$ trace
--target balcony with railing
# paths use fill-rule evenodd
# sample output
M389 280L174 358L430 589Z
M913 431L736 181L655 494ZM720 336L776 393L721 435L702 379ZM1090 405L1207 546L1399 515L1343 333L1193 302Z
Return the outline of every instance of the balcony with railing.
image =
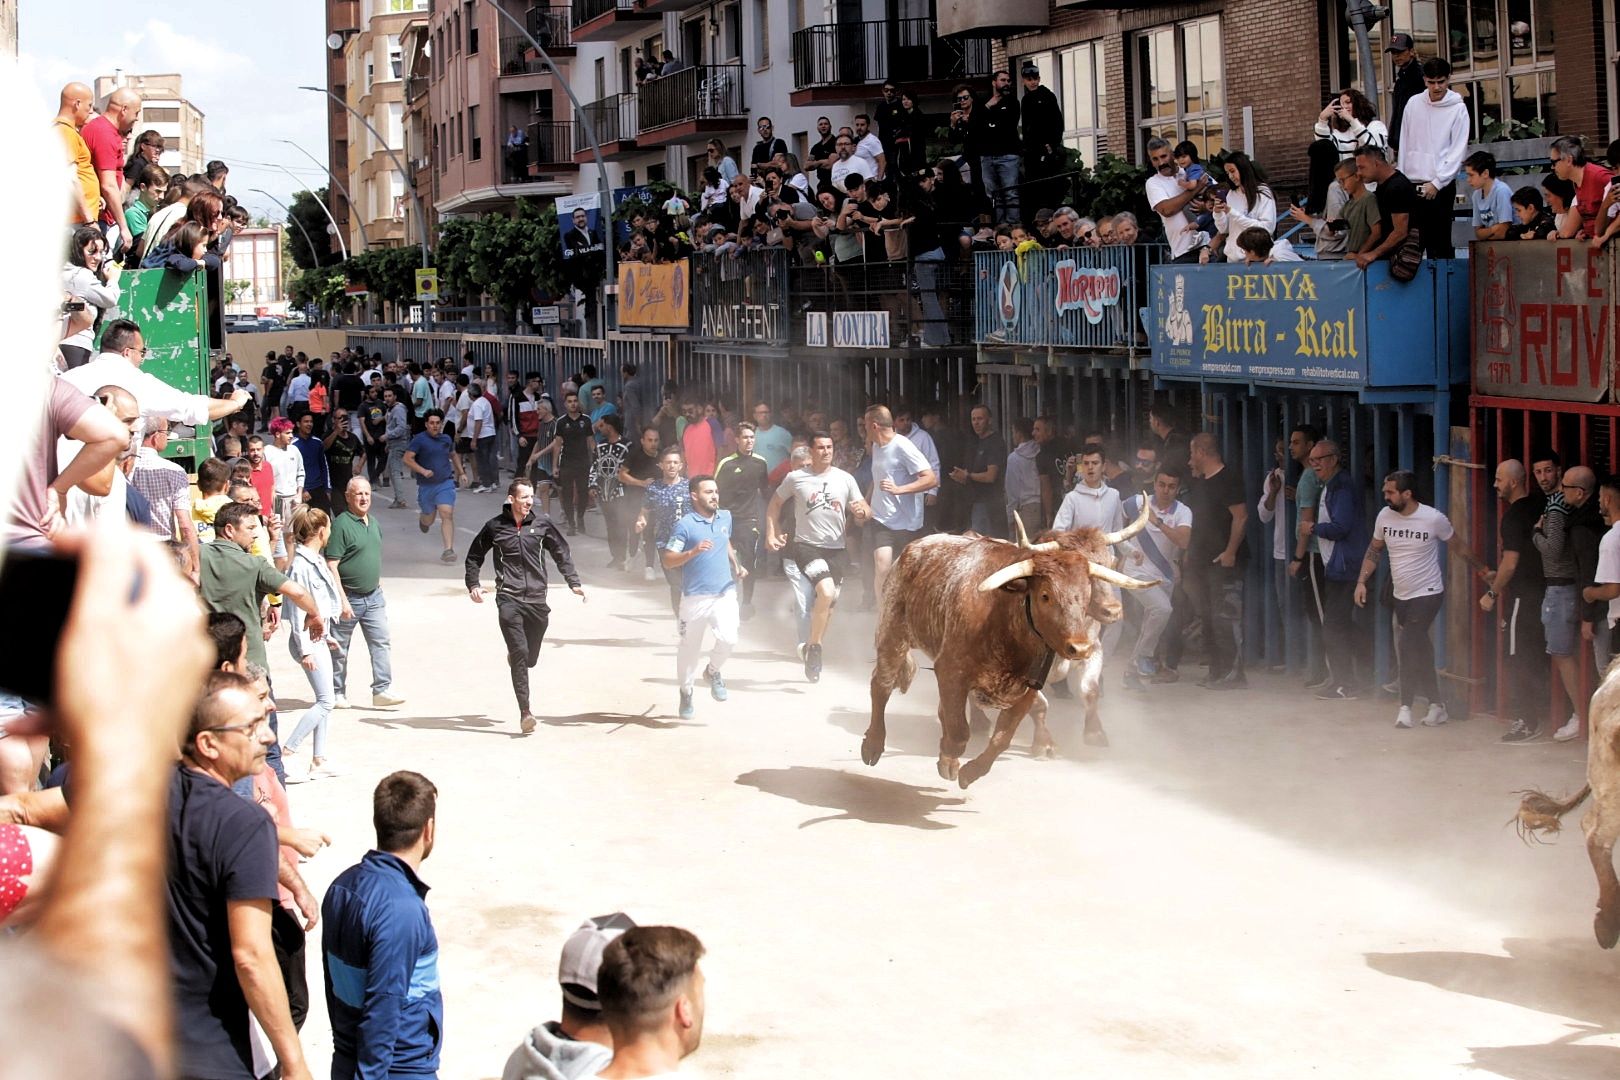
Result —
M839 263L802 263L786 248L766 248L737 253L695 255L692 262L693 338L697 347L717 351L752 351L796 347L804 355L873 355L877 350L971 348L974 333L968 268L959 264L910 260Z
M662 14L638 6L635 0L573 0L571 8L571 22L572 40L576 43L615 41L632 31L662 19Z
M430 80L427 76L413 75L404 80L404 98L407 103L414 103L425 97L428 93Z
M586 104L580 112L588 116L605 160L614 160L637 151L637 96L632 94L615 94L598 101ZM582 119L576 119L573 143L573 159L576 164L586 164L594 162L590 136Z
M906 19L813 25L794 32L791 39L795 89L789 99L795 107L820 101L857 100L872 96L871 89L888 79L901 80L918 94L942 91L947 85L967 79L987 78L993 70L990 37L940 38L933 18Z
M553 59L563 59L575 55L570 24L570 9L563 7L542 7L530 8L525 17L527 29ZM529 38L521 34L511 34L500 38L500 75L505 79L544 73L548 70Z
M645 82L639 90L637 143L644 147L685 143L712 134L745 131L749 125L743 99L743 65L737 64L687 67Z
M644 11L657 13L672 12L683 12L701 6L710 0L637 0L639 7Z

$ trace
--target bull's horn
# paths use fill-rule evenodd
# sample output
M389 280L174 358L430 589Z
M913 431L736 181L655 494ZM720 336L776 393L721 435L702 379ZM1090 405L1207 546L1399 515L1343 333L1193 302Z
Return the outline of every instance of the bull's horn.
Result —
M1163 583L1157 580L1147 580L1137 579L1097 562L1088 560L1090 575L1094 578L1128 589L1137 589L1152 588Z
M1142 507L1137 519L1120 531L1102 534L1105 543L1112 545L1134 537L1148 524L1150 507L1148 491L1144 491L1142 498Z
M983 592L994 591L1012 580L1032 576L1034 572L1034 559L1025 559L1005 567L986 578L978 587L978 591Z
M1018 512L1014 510L1012 515L1016 529L1018 547L1026 549L1031 548L1027 532Z

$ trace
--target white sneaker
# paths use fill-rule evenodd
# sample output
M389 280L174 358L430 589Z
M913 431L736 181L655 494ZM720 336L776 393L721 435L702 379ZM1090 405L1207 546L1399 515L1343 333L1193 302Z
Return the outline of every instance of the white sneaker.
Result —
M348 709L351 707L344 695L336 695L333 707L335 709Z
M1444 725L1450 719L1443 704L1436 702L1431 702L1427 712L1421 721L1423 725L1432 727Z
M1580 722L1578 714L1572 714L1566 723L1553 733L1553 739L1560 742L1569 741L1579 736L1580 732Z
M296 762L284 758L283 765L285 776L285 786L291 786L306 783L315 778L315 771L308 762Z
M1395 722L1395 727L1403 729L1409 729L1413 727L1413 715L1410 706L1403 705L1399 708Z
M310 779L339 777L343 775L344 771L340 765L329 758L318 764L311 763L308 775Z
M644 580L650 582L656 580L656 575L653 567L648 566L644 568Z

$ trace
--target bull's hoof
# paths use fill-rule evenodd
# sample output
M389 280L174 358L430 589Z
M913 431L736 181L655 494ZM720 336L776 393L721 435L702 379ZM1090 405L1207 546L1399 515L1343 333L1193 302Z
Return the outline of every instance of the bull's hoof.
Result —
M1083 739L1086 745L1097 747L1108 747L1110 744L1105 731L1099 728L1095 730L1085 730L1083 734Z
M868 735L863 740L861 746L861 757L864 763L869 766L877 765L884 751L884 739Z
M1035 745L1031 747L1030 756L1037 760L1052 760L1058 757L1057 750L1054 743L1047 743L1043 745Z
M961 766L955 778L962 789L966 789L974 782L988 772L990 766L981 764L975 759Z
M948 781L957 780L959 775L960 767L959 760L941 757L937 763L937 769L941 778Z
M1620 938L1620 911L1607 911L1600 907L1594 921L1594 931L1598 944L1605 949L1613 949Z

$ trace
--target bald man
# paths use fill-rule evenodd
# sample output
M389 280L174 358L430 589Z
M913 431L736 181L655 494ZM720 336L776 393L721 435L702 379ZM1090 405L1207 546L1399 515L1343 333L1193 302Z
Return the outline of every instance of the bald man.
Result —
M99 219L109 242L109 249L116 253L129 240L130 234L122 203L125 140L140 119L141 99L136 91L126 87L113 91L100 113L84 123L81 134L89 150L98 183L102 205Z
M1513 722L1502 738L1503 743L1516 744L1534 741L1541 733L1548 700L1548 667L1541 612L1545 587L1542 558L1533 540L1547 500L1538 486L1530 487L1523 463L1509 458L1498 465L1493 486L1500 502L1507 505L1499 524L1501 560L1498 569L1486 575L1487 590L1478 603L1487 613L1499 607L1509 662Z
M1598 543L1603 528L1596 509L1596 475L1587 467L1571 466L1560 477L1561 506L1549 501L1532 541L1542 557L1545 586L1541 611L1547 651L1573 709L1568 719L1553 735L1556 740L1565 741L1580 734L1580 678L1578 660L1582 635L1590 641L1593 631L1585 616L1580 591L1595 580Z
M62 140L73 175L70 224L79 225L97 221L101 212L100 184L93 166L91 154L80 132L93 114L92 106L93 96L89 86L75 82L63 87L59 100L59 109L54 124Z

